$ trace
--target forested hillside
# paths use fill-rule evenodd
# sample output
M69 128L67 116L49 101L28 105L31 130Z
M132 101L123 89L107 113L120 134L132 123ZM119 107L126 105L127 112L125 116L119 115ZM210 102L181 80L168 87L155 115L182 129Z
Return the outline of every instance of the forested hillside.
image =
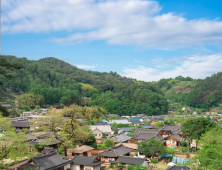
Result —
M183 78L185 77L179 76L174 79L162 79L157 82L152 83L156 85L165 93L165 97L173 102L178 102L184 105L199 108L204 108L208 109L217 106L221 103L222 99L222 93L221 89L222 85L222 72L215 74L202 80L201 79L195 80L189 77Z
M104 108L110 113L127 114L136 114L143 113L148 115L157 114L162 114L167 113L168 107L167 101L159 88L149 83L137 81L129 78L123 77L114 72L106 73L107 72L86 71L78 68L67 63L52 57L41 59L37 61L32 61L25 58L18 58L14 56L1 56L11 63L15 63L23 67L22 69L14 71L7 71L15 77L10 80L4 77L0 77L4 85L0 92L5 93L9 91L20 93L19 99L27 102L20 102L19 107L24 107L24 103L28 103L31 108L35 107L35 105L56 105L60 104L69 105L74 103L80 105L84 105L83 97L91 97L92 101L88 104ZM27 100L33 98L36 100Z

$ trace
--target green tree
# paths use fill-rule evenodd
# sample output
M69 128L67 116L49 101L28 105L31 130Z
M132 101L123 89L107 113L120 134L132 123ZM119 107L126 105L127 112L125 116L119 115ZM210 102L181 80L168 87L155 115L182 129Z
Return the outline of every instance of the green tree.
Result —
M75 120L78 118L80 118L84 119L82 112L77 111L75 107L71 106L69 107L71 108L65 108L61 111L60 112L56 112L56 115L54 110L48 112L47 117L41 117L37 119L31 121L31 126L42 128L53 133L55 135L48 137L54 139L55 138L60 141L64 149L65 154L67 157L67 147L70 147L74 145L78 145L89 142L89 143L93 143L94 142L94 138L92 138L91 131L88 126L87 122ZM62 130L60 134L58 136L57 133L58 132L57 128L61 128ZM65 116L63 115L68 115L71 117L69 118L63 117Z
M196 150L199 141L202 135L216 126L215 122L209 120L205 118L188 118L188 120L182 124L182 130L181 130L184 137L186 137L191 143L192 139L195 139L196 141Z
M139 128L144 129L141 125L136 125L138 126L135 126L129 130L132 131L130 132L134 131L135 128Z
M11 70L11 71L19 69L23 68L22 67L16 64L12 64L0 56L0 75L1 75L9 79L13 78L14 77L10 74L8 74L7 70ZM1 115L5 117L9 116L9 113L5 107L2 107L0 104L0 112L3 114ZM2 80L1 82L0 80L0 86L4 85L3 84Z
M104 142L104 146L107 148L109 148L115 145L114 141L113 141L110 139L106 139Z
M10 158L11 160L18 161L18 158L25 157L29 157L29 159L32 155L29 152L29 147L27 142L28 140L24 132L22 132L16 133L14 128L11 127L11 122L10 122L6 119L1 117L0 120L1 127L4 129L4 134L0 139L0 160L2 160L6 158ZM8 168L6 167L5 167L6 169Z
M161 154L165 152L165 147L163 145L162 141L154 139L155 138L150 138L152 139L148 140L148 142L142 142L138 144L138 149L139 151L144 153L147 157L149 155L153 156L157 153L155 152L160 152Z

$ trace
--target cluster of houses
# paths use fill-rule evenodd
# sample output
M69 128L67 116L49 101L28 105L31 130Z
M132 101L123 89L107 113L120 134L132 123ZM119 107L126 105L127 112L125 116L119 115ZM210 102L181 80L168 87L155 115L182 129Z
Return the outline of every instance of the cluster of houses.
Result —
M30 159L21 161L17 164L10 167L10 169L17 170L21 170L37 168L40 170L64 170L68 169L75 170L95 170L106 169L111 164L119 163L125 165L125 166L138 164L139 165L146 166L150 163L150 159L146 158L144 154L138 150L138 144L136 143L146 142L152 138L161 141L165 147L173 148L177 148L181 146L181 142L186 140L182 136L181 128L180 124L170 125L165 124L161 127L157 128L152 124L145 124L144 121L160 122L164 121L164 116L160 115L154 115L148 118L146 115L141 114L134 116L121 116L115 115L117 119L95 123L90 126L92 133L95 137L97 143L103 143L106 139L110 139L116 144L108 149L96 149L85 145L70 149L67 150L67 156L62 156L54 149L58 148L60 141L56 139L55 135L51 133L45 133L36 137L32 133L28 132L26 134L30 148L32 152L32 146L40 144L46 146L39 155ZM29 120L35 118L39 118L34 116L32 112L23 112L23 119L10 119L12 125L18 133L24 129L35 130L29 125ZM112 127L112 123L132 125L129 127L116 128ZM168 168L170 170L176 169L181 170L181 168L190 169L184 166L173 166ZM196 147L195 141L192 143L187 143L192 147ZM211 117L212 121L218 122L217 118ZM108 120L114 114L110 114L106 116ZM138 125L142 126L142 128L132 128ZM153 157L160 158L158 154ZM131 132L131 135L127 134Z
M98 170L107 169L109 165L118 163L126 166L133 165L139 165L146 166L150 163L150 159L146 158L144 154L138 150L138 143L145 141L147 141L152 138L159 140L167 147L171 147L175 148L181 146L181 142L186 139L182 138L181 127L178 125L164 125L163 127L157 128L149 124L142 124L142 120L163 121L164 117L160 115L154 115L149 118L144 115L139 115L132 117L118 118L110 122L106 121L103 121L90 126L91 130L95 137L97 143L102 143L106 139L110 139L116 144L108 149L96 149L85 145L70 149L67 150L67 156L61 156L55 149L59 147L60 141L51 133L47 133L37 136L32 135L32 133L28 132L26 134L30 147L30 151L32 151L32 145L41 144L48 147L44 148L39 155L27 160L20 161L19 163L11 166L10 170L21 170L38 168L40 170L64 170L68 169L73 170ZM31 129L28 119L24 119L20 120L11 120L13 126L16 130L17 133L23 129ZM135 128L132 132L131 129L134 126L120 128L116 129L112 127L112 122L125 123L131 122L135 126L140 125L144 128ZM188 167L178 165L179 169ZM131 132L132 136L126 135ZM176 168L178 166L168 167L171 168ZM161 155L154 155L159 158Z

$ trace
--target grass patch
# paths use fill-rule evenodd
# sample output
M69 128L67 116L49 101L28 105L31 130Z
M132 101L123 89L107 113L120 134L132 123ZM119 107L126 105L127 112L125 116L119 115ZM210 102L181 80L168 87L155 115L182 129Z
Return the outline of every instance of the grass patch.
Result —
M78 83L81 84L83 90L89 91L90 90L94 88L92 85L83 83Z

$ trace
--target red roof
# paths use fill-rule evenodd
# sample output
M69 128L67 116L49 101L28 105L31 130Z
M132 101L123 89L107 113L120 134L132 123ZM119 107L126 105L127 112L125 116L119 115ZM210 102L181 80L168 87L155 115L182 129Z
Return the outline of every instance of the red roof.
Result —
M159 122L153 122L149 124L154 125Z

